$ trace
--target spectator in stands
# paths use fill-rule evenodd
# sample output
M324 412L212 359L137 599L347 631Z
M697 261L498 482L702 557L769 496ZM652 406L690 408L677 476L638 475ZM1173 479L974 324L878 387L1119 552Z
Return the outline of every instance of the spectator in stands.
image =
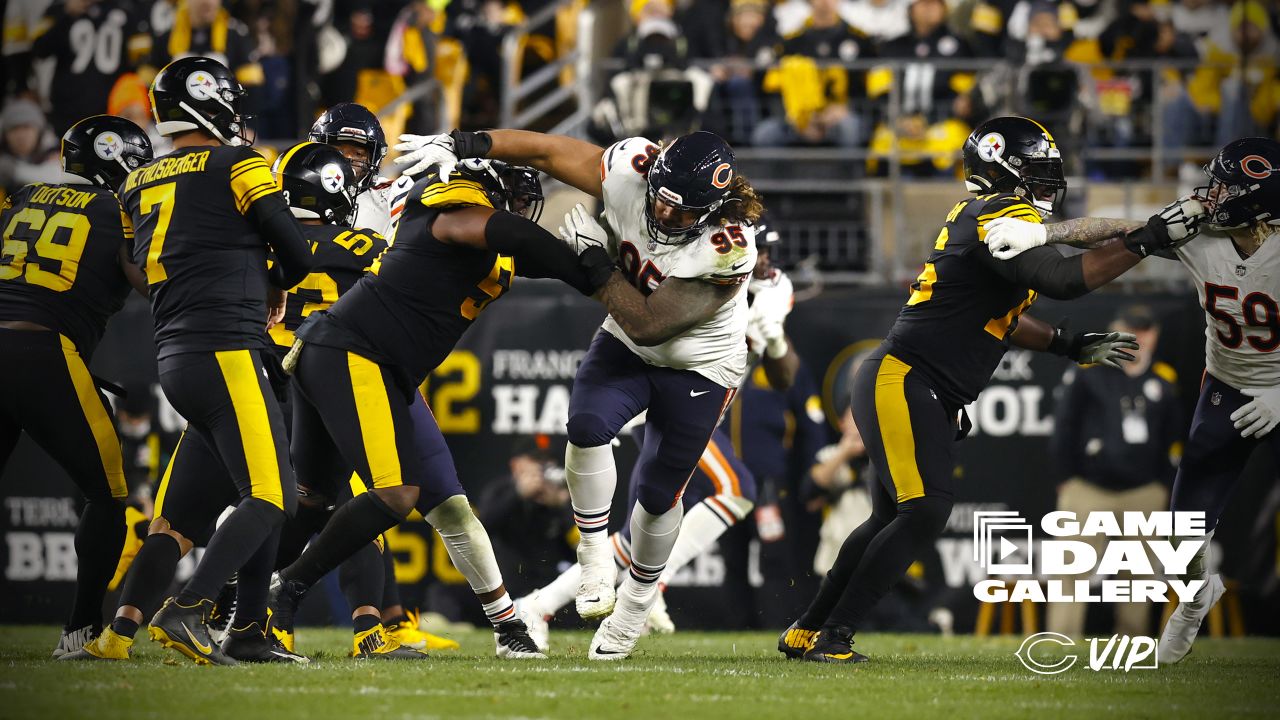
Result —
M856 147L864 140L866 123L860 115L852 110L850 101L866 101L866 72L848 71L841 64L874 55L870 41L842 20L838 13L838 0L810 0L811 14L800 32L783 41L780 65L767 75L764 82L765 91L781 94L772 116L758 124L753 135L754 144L762 146L781 146L797 144L833 144L843 147Z
M57 140L49 130L44 114L34 102L24 99L12 99L5 102L0 118L0 187L6 197L25 185L34 182L57 183L63 181Z
M762 114L760 87L763 76L762 67L772 66L775 61L778 38L769 26L768 3L764 0L733 0L730 4L727 21L728 31L720 43L721 49L716 57L721 61L711 67L711 74L717 84L710 115L714 120L710 127L732 144L749 142L752 133Z
M928 64L931 59L950 60L969 58L972 54L967 42L951 31L946 25L947 11L945 0L914 0L910 6L910 32L881 44L880 56L888 58L917 59L922 63L909 65L899 78L902 83L900 93L903 114L924 116L930 123L940 120L950 113L951 104L955 97L968 92L974 86L974 73L967 70L941 69L935 70Z
M401 11L392 27L385 53L385 68L391 75L401 77L407 90L413 93L425 84L434 82L436 67L436 48L439 38L437 29L442 11L439 0L413 0ZM405 127L407 133L428 134L439 130L439 120L435 93L425 93L412 103L412 114Z
M354 101L367 106L371 104L360 92L361 79L377 73L385 73L383 68L386 37L377 32L374 10L368 0L359 0L350 4L348 13L335 22L345 44L342 62L330 73L322 78L322 104L329 106L342 102Z
M1123 310L1111 329L1136 334L1140 346L1134 362L1125 363L1122 370L1100 365L1068 370L1059 389L1051 451L1068 479L1058 491L1058 510L1074 512L1081 518L1091 512L1155 512L1168 507L1168 486L1176 469L1172 456L1182 433L1181 411L1176 391L1176 373L1168 364L1151 362L1159 337L1159 327L1150 309L1137 304ZM1084 634L1087 603L1053 603L1047 613L1047 629L1078 638ZM1149 605L1143 603L1115 604L1115 633L1133 636L1150 634ZM1101 553L1105 547L1105 537L1078 537Z
M1230 9L1218 0L1180 0L1170 3L1169 19L1175 30L1197 40L1208 37L1214 30L1228 26L1230 21Z
M909 15L910 0L852 0L841 3L840 16L854 28L877 42L882 42L908 34L911 30ZM944 4L943 12L945 21L946 9Z
M155 156L159 157L171 151L171 143L168 138L160 136L156 129L148 95L148 87L137 73L127 73L118 79L108 95L106 112L132 121L145 131L151 141Z
M830 508L823 522L818 549L814 559L814 571L823 576L832 566L841 546L850 533L872 513L870 496L863 485L875 481L866 448L850 410L846 409L840 420L841 435L838 442L819 448L809 475L814 487L812 505L818 507L825 505Z
M175 11L172 28L156 38L152 46L149 64L153 73L175 59L193 55L212 57L232 69L238 79L246 88L260 86L263 81L263 71L257 60L257 52L254 38L245 24L234 18L223 6L222 0L184 0Z
M646 69L651 70L684 67L688 57L688 43L673 19L674 10L670 0L632 0L631 11L634 29L614 49L614 57L623 59L628 70Z
M731 0L701 0L698 2L682 3L683 8L677 8L677 24L687 39L690 57L714 59L726 55L726 43L728 35L726 27L726 18L730 15ZM759 0L759 4L763 6L768 17L768 0Z
M466 95L466 112L472 118L466 125L485 127L497 125L502 88L502 46L503 38L519 19L515 14L508 12L508 6L499 0L484 0L471 16L457 23L456 36L461 40L470 71ZM452 8L450 12L450 23L454 22ZM526 67L524 72L528 73L531 69Z
M571 543L576 531L569 510L569 499L563 468L550 451L549 439L544 435L518 442L509 463L511 476L487 484L477 503L480 518L489 531L508 589L519 597L554 580L562 570L576 561Z

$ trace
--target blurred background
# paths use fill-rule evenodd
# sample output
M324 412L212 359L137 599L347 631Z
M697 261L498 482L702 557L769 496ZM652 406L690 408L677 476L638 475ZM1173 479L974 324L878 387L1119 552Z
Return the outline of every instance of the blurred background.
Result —
M779 394L756 372L727 419L734 444L761 488L756 514L677 575L666 597L678 628L783 627L807 600L845 534L870 512L864 485L872 481L856 429L845 415L850 371L888 330L949 208L965 194L959 178L960 147L972 127L993 114L1025 113L1049 127L1063 151L1070 183L1064 216L1145 217L1202 181L1201 165L1226 141L1248 135L1278 136L1280 3L1272 1L988 0L429 0L4 0L0 194L34 181L60 181L57 137L80 117L109 111L153 130L146 88L156 69L184 54L211 55L231 67L248 90L257 148L268 156L304 137L315 116L337 101L356 101L376 111L393 145L398 134L508 126L575 135L603 144L636 134L659 140L702 128L718 132L734 145L742 171L762 193L781 242L773 256L798 288L788 330L805 366L798 388ZM933 556L914 567L875 621L883 629L996 633L1038 627L1151 633L1167 608L978 606L970 590L983 573L972 559L972 511L1013 508L1032 518L1054 509L1161 509L1167 496L1203 370L1204 318L1180 264L1153 258L1100 292L1070 305L1041 300L1032 314L1079 328L1121 327L1142 333L1147 350L1130 371L1076 370L1063 359L1013 350L973 408L975 433L960 446L961 500ZM604 311L557 284L523 280L497 308L485 314L423 387L517 596L549 581L573 559L574 533L563 478L564 419L574 370ZM65 614L74 575L73 533L79 497L62 471L25 439L0 480L3 581L0 614L6 622L53 622ZM1271 458L1257 454L1214 539L1230 593L1209 618L1211 634L1280 633L1275 603L1280 600L1280 484ZM131 522L145 530L153 490L183 423L157 389L148 304L133 297L111 323L92 369L130 390L116 406L131 490ZM390 534L407 603L455 621L483 621L463 580L423 521ZM549 204L541 222L552 229L581 194L544 178ZM312 595L303 622L347 617L337 591ZM636 448L626 436L616 451L624 478ZM625 517L626 483L621 483L613 517Z

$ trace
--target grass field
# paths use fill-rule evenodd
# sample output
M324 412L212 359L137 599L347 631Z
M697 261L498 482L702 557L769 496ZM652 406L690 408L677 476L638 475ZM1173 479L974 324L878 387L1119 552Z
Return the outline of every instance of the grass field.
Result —
M861 635L857 647L874 658L861 666L827 666L783 660L775 651L773 633L686 633L642 640L637 656L618 664L586 662L587 633L552 633L554 660L519 664L493 659L492 634L476 632L458 636L463 650L437 653L423 663L360 662L343 657L350 634L337 629L302 629L299 648L313 657L311 666L203 668L142 638L130 663L56 663L47 655L58 634L53 627L0 627L0 718L96 719L193 718L336 718L363 719L508 717L545 718L648 717L658 720L709 720L713 718L982 718L1277 717L1280 713L1280 639L1203 640L1185 663L1153 671L1094 672L1080 665L1051 678L1030 673L1013 657L1021 638L974 639L910 635Z

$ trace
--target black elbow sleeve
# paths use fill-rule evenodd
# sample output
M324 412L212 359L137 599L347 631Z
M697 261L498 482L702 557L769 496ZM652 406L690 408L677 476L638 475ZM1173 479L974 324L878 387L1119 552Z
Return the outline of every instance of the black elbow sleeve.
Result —
M1083 255L1063 257L1051 249L1055 256L1050 259L1029 260L1024 266L1019 268L1022 284L1051 299L1062 300L1074 299L1089 293L1089 288L1085 282L1083 266Z
M490 250L516 258L517 273L532 277L548 277L561 280L586 295L592 294L598 288L582 260L566 245L552 234L526 218L509 212L499 211L491 215L485 226L485 241ZM521 266L537 269L534 273L521 272Z

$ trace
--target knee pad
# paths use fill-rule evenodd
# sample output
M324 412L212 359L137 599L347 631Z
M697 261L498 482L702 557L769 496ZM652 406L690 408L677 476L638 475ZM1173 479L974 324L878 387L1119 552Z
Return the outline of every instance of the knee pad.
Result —
M447 499L425 514L425 520L442 535L456 535L473 532L483 532L483 526L469 504L468 498L464 495L456 495Z
M568 441L574 445L584 448L605 445L611 442L614 438L614 434L602 417L593 413L582 412L570 416L567 423Z

